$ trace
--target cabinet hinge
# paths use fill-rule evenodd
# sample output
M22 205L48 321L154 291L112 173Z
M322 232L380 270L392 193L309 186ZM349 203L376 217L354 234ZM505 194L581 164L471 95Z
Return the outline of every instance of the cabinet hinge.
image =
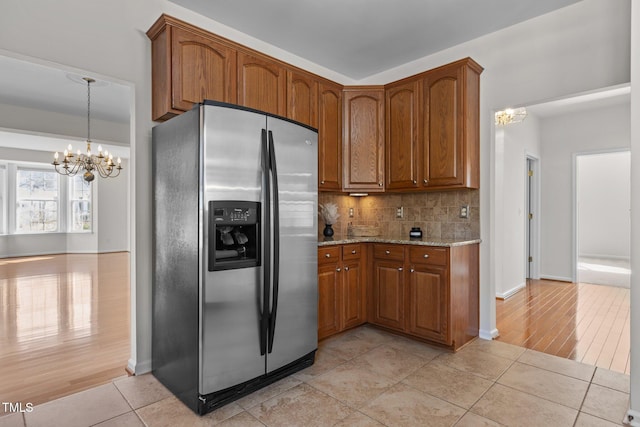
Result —
M533 176L533 170L528 170L528 176L531 177Z
M533 259L530 255L530 257L528 257L528 261L531 262L533 261Z
M531 213L529 213L529 218L530 220L533 219L533 214Z

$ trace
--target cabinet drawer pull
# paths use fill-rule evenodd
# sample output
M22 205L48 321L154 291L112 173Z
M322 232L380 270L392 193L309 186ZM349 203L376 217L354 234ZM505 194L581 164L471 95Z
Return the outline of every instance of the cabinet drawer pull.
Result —
M352 254L356 254L356 250L352 250L351 253Z
M428 184L428 180L426 179L424 179L423 182L424 184Z
M345 267L345 271L349 271L349 267Z
M417 184L417 180L413 180L413 184Z
M423 258L427 259L425 258L429 258L429 255L428 254L424 254L423 257Z
M399 266L398 271L403 271L403 269L404 268L400 267Z
M416 270L413 268L411 268L410 271L412 273Z
M339 272L341 271L341 268L336 268L336 271Z
M324 179L323 181L322 179L321 184L324 185L325 183Z
M332 256L328 253L326 253L325 256L326 258L330 258Z
M390 251L389 250L385 250L385 254L389 255L390 253Z

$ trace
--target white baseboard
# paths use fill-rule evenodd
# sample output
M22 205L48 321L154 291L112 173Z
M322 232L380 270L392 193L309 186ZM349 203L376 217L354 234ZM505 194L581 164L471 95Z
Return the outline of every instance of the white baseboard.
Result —
M127 365L127 370L137 375L141 375L152 371L152 364L151 360L141 362L137 362L133 359L129 359Z
M572 278L568 277L558 276L545 275L541 274L539 279L546 280L560 281L567 282L573 282Z
M633 427L640 427L640 412L630 409L627 412L625 417L623 421L624 424Z
M479 331L479 338L488 340L492 340L498 337L499 333L498 329L494 329L490 331L488 331L481 329Z
M503 300L508 298L516 293L522 289L526 287L526 282L521 283L515 287L502 293L496 293L496 297Z
M622 256L606 254L581 254L580 253L579 258L596 258L608 260L613 260L630 261L630 256Z

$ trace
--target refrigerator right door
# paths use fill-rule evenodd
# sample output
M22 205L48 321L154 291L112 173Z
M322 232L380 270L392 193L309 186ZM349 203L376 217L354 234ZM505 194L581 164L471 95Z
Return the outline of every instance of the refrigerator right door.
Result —
M267 355L267 373L287 365L317 349L317 306L318 302L317 273L317 132L284 120L268 116L267 123L271 145L271 154L275 160L277 174L274 179L274 193L277 185L278 209L277 213L278 223L274 228L273 234L278 241L279 250L273 253L274 262L280 260L274 267L277 272L277 299L272 302L272 312L275 312L275 323L272 318L270 333L271 351ZM274 286L276 279L274 270Z

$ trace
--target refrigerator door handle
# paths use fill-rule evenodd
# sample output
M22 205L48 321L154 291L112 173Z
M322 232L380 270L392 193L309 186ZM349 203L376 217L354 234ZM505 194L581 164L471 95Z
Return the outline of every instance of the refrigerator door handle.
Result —
M262 308L260 320L260 347L261 355L265 355L267 351L267 344L269 324L269 302L271 275L271 251L270 238L271 229L270 224L271 220L270 169L270 160L266 129L262 129L261 139L262 145L261 151L262 181L265 202L264 211L264 224L262 228L264 233L263 248L263 278L262 301Z
M280 238L279 221L278 177L277 172L275 148L272 130L268 132L269 142L269 164L273 188L272 202L273 204L273 248L272 261L273 277L272 290L273 294L272 303L272 310L269 317L268 349L268 353L272 353L277 312L279 283L279 243Z

